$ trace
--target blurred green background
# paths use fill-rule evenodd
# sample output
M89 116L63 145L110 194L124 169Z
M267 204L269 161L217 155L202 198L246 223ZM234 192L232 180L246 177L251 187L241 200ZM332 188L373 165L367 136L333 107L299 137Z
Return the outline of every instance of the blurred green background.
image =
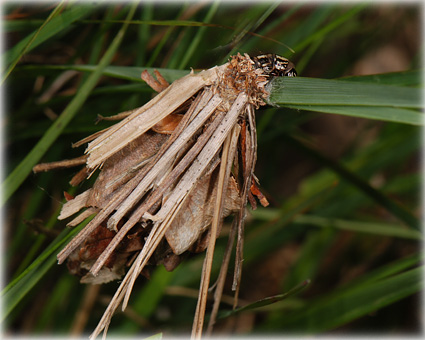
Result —
M193 69L209 68L226 62L229 56L238 52L252 54L279 53L294 62L302 83L309 84L302 77L316 78L323 95L316 89L313 96L331 98L333 93L324 80L344 77L345 83L373 84L384 91L417 91L421 84L421 3L388 3L369 5L354 2L349 5L275 2L208 2L102 4L98 2L22 3L3 4L3 35L5 42L3 58L4 135L3 238L3 329L6 334L43 335L82 335L93 330L119 283L115 282L100 286L86 286L69 274L65 265L58 266L54 256L72 234L57 217L65 191L75 194L90 186L93 179L72 190L68 183L77 170L71 169L33 175L31 169L34 164L79 156L84 149L71 149L72 143L108 125L105 121L95 124L98 113L107 116L142 105L152 97L152 91L139 78L143 68L159 68L170 82ZM417 335L421 330L421 201L421 125L387 121L385 99L380 103L384 118L376 121L373 108L362 115L362 99L352 92L354 104L350 106L350 115L323 113L316 107L300 109L277 100L282 107L265 106L257 112L258 154L256 174L271 205L249 212L246 225L245 254L240 300L241 307L278 294L277 302L251 306L234 316L220 318L214 334L262 335L266 334L337 335ZM186 260L171 274L159 266L150 281L139 277L126 311L115 314L109 331L110 335L188 334L192 325L203 258L201 254ZM217 245L214 278L217 274L226 242L227 225ZM230 310L231 277L230 273L221 310ZM282 96L296 84L287 80L277 80ZM311 283L295 294L280 296L307 280ZM300 105L311 99L311 93L299 90ZM398 121L404 121L403 111L394 112ZM418 114L411 104L408 113ZM332 112L328 105L322 112Z

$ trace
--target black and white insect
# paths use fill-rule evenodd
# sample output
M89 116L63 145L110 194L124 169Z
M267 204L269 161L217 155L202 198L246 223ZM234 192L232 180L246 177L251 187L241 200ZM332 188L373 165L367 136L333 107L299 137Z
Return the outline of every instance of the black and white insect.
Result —
M252 58L257 68L261 68L266 74L273 76L283 76L294 77L298 75L295 69L295 65L287 59L281 56L274 54L263 54L265 55L260 55Z

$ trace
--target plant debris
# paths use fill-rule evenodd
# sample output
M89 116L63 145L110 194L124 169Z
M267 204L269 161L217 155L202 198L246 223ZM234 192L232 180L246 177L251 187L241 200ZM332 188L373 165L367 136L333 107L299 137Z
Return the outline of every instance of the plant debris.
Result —
M81 282L97 284L119 279L125 275L116 293L91 337L95 338L103 329L106 334L112 315L121 302L124 310L136 279L141 274L149 277L151 267L161 264L168 270L174 270L186 253L207 251L203 269L198 302L192 332L192 338L201 338L215 242L220 233L223 218L232 214L236 215L229 236L229 241L215 290L213 310L208 329L210 334L218 310L233 244L236 237L236 261L233 285L236 307L243 257L243 225L247 200L255 210L257 198L264 207L269 203L260 190L258 181L254 174L257 146L254 110L264 104L269 94L265 88L273 76L295 76L296 72L292 63L285 58L272 54L253 57L237 54L228 63L194 74L193 72L169 85L159 73L155 72L156 80L145 70L141 77L159 94L143 106L106 119L122 119L118 123L74 144L75 147L88 143L85 155L76 159L34 166L35 172L85 164L84 168L70 181L75 186L99 170L99 174L93 187L75 197L68 196L68 202L64 204L59 219L65 219L77 214L67 225L76 226L90 216L94 216L81 232L58 254L59 263L67 262L71 273L81 276Z

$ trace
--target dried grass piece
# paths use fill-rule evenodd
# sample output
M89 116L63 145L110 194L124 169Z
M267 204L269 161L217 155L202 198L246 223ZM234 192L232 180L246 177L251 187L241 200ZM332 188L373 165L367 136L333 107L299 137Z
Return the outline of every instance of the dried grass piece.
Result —
M55 169L67 168L85 164L87 160L87 156L85 155L74 159L58 161L59 162L43 163L38 164L32 168L34 173L43 172L49 171Z
M171 271L180 262L179 256L188 251L202 251L207 247L197 308L191 338L199 339L202 333L215 241L220 232L223 218L232 213L236 214L214 296L215 300L208 330L210 334L221 298L234 238L237 233L236 261L233 286L236 306L242 270L245 209L248 199L254 209L256 196L265 207L269 203L257 186L257 180L253 173L256 161L257 143L254 109L264 104L268 94L265 88L272 75L294 75L293 65L284 58L268 55L252 59L247 55L237 54L227 64L181 78L170 85L155 71L157 80L144 71L141 77L160 94L141 107L110 118L122 121L80 141L75 146L89 142L84 159L86 166L71 182L78 183L85 176L90 177L98 168L101 172L92 188L72 199L63 206L60 218L66 218L85 208L69 225L75 225L91 214L97 214L86 226L58 255L59 264L69 257L68 265L74 272L84 275L82 281L99 283L121 277L127 265L131 265L98 325L90 337L94 338L103 330L105 336L113 314L120 304L125 310L135 281L140 274L147 275L149 266L162 263ZM51 169L60 165L56 164L51 167L45 166L39 168Z
M62 207L61 212L58 218L60 220L66 219L67 218L73 215L85 207L86 207L86 202L92 191L92 189L89 189L84 192L78 195L74 198L65 203Z
M200 73L196 75L190 74L176 81L169 87L158 95L145 105L135 112L97 138L89 144L86 152L89 156L87 163L88 168L94 169L101 165L106 159L136 138L144 133L161 120L177 109L182 104L201 89L215 82L219 66Z

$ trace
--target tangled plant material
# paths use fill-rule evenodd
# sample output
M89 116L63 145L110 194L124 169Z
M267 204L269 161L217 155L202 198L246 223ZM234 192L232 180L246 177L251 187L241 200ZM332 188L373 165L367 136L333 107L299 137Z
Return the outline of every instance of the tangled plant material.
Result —
M215 241L220 233L223 218L231 214L235 214L227 248L215 290L215 301L207 332L211 332L220 301L234 240L236 238L236 260L233 284L236 307L243 256L243 225L247 200L255 210L257 197L263 206L269 204L259 189L257 180L253 173L256 160L256 135L254 109L264 104L268 94L265 88L273 75L296 75L292 63L281 57L268 55L252 58L238 54L232 57L229 63L195 74L191 73L170 85L156 72L157 81L145 71L141 77L160 94L142 107L116 115L120 122L75 144L77 146L89 143L84 156L77 159L35 166L34 171L45 171L55 168L85 164L84 168L70 181L75 186L99 169L100 173L93 187L68 201L63 207L59 219L64 219L81 212L67 226L76 226L90 216L95 216L86 226L58 255L59 264L68 259L68 267L72 273L81 276L84 283L104 283L125 276L92 336L96 337L103 329L106 334L112 315L121 302L126 306L136 278L141 274L148 277L151 267L162 264L169 270L173 270L187 253L207 251L202 273L200 292L192 332L193 339L201 337Z

